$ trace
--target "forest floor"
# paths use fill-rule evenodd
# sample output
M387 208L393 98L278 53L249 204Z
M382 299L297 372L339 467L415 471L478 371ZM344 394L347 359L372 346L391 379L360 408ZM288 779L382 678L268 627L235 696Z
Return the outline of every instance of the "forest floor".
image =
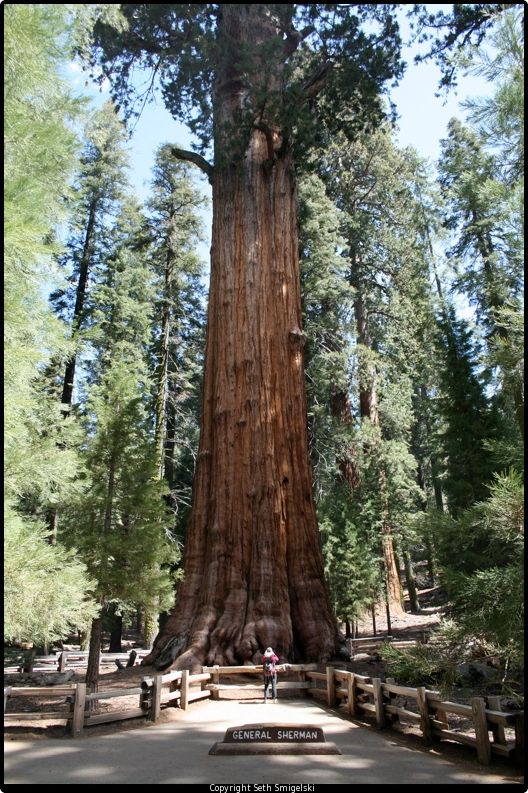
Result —
M439 588L424 587L419 592L420 611L407 612L391 617L391 634L394 640L415 639L422 642L424 636L440 624L446 606L445 597ZM52 720L39 721L38 725L22 719L7 722L5 729L5 740L40 739L68 736L67 727ZM123 669L105 669L101 671L99 691L138 687L143 677L148 676L152 670L139 665ZM334 661L334 665L371 677L392 677L390 670L375 651L368 653L359 652L349 661L342 659ZM19 713L54 709L54 699L10 696L8 711ZM131 719L89 727L89 735L102 735L145 727L145 719ZM138 694L128 697L100 700L98 704L98 713L127 710L138 706ZM423 744L421 734L415 725L394 724L390 731L409 745L419 749ZM452 759L467 763L476 763L474 749L449 742L442 742L442 754L447 753ZM459 691L449 691L449 699L460 702L469 702L469 697L486 695L481 686L476 685ZM387 634L387 619L384 609L375 612L376 637L382 640ZM367 615L358 624L359 638L373 636L372 615ZM160 723L178 720L182 711L178 708L163 708L160 715ZM222 698L244 700L262 698L249 691L238 691L230 695L222 693ZM457 723L449 726L461 732L469 731L472 725L461 717L454 717ZM139 645L132 634L128 634L123 644L124 652ZM85 670L78 670L69 683L84 682ZM6 684L12 685L17 682L6 675ZM503 771L507 764L498 759L493 761L499 763ZM370 729L375 729L366 718L364 726ZM401 702L405 708L411 705Z

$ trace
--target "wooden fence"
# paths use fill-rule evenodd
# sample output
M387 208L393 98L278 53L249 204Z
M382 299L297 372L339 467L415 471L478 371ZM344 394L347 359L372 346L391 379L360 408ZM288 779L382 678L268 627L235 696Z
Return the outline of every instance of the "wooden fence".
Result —
M50 672L55 671L64 672L70 669L80 669L87 668L88 651L65 651L45 656L32 656L28 650L24 653L20 653L18 658L12 658L15 662L4 666L4 674L21 672L27 668L34 672ZM100 666L104 668L109 666L115 667L117 659L126 665L131 651L119 653L101 653L100 660ZM149 654L149 649L133 649L136 654L136 662L138 662Z
M367 653L378 652L383 646L388 644L392 647L399 649L406 649L421 644L426 643L428 639L428 634L424 631L419 638L409 639L395 639L391 636L383 635L368 637L363 637L346 640L346 648L351 657L358 653L364 652Z
M141 686L115 689L87 694L85 682L67 686L39 687L4 687L4 718L6 722L15 721L54 720L70 725L72 735L76 737L80 735L84 727L121 720L143 717L155 722L159 719L161 707L178 704L182 709L186 709L191 702L210 696L210 692L203 688L203 684L211 678L208 673L192 675L187 670L143 678ZM52 711L27 711L5 713L9 697L56 698L63 701ZM112 711L101 713L88 710L90 704L101 700L135 696L139 696L138 706L126 708L120 711Z
M350 716L356 717L366 715L373 717L378 728L383 729L396 720L419 725L424 740L428 745L443 738L476 748L479 763L490 764L492 754L509 757L521 762L524 748L524 713L505 713L500 710L499 697L471 698L471 706L442 700L439 693L422 687L413 688L399 685L390 680L383 682L378 678L371 678L348 671L327 667L326 673L309 671L306 676L315 684L307 690L311 695L324 701L330 707L343 707ZM472 724L471 735L455 731L449 724L448 715L462 716ZM505 731L507 727L514 728L514 740L507 740ZM393 702L398 697L404 697L404 705L398 705ZM413 701L410 708L407 700Z
M221 666L203 667L204 672L210 673L212 682L204 687L211 692L212 699L218 699L221 691L251 690L263 692L262 665L256 666L243 665L241 666ZM296 677L296 680L277 680L277 690L284 690L307 691L311 685L306 676L309 671L317 670L317 664L284 664L276 666L279 676L289 675ZM231 683L221 683L221 678L241 675L249 675L260 679L258 683L239 682Z
M277 689L305 692L333 708L338 707L353 717L371 716L380 730L397 721L418 725L426 744L448 739L475 748L480 762L489 765L492 755L506 756L522 763L524 747L524 713L501 712L499 697L472 698L470 706L442 700L439 693L422 687L413 688L399 685L390 680L384 682L379 678L371 678L328 666L325 672L318 672L315 664L295 665L285 664L277 667L280 673L293 675L297 680L278 680ZM78 736L86 726L143 716L156 723L162 707L177 705L184 710L194 701L211 696L217 700L221 691L263 690L262 679L257 683L238 682L222 683L221 678L244 675L262 676L262 666L213 667L203 667L202 673L192 675L186 670L143 678L141 686L87 694L85 683L56 687L21 688L9 687L4 689L4 712L6 721L44 719L62 720L71 726L72 736ZM41 697L62 699L57 710L42 712L5 713L8 698L15 697ZM86 708L91 701L139 695L138 707L104 713L93 713ZM449 722L449 716L462 716L471 723L471 734L456 731ZM404 699L403 704L398 704L397 698ZM507 738L506 729L512 734Z

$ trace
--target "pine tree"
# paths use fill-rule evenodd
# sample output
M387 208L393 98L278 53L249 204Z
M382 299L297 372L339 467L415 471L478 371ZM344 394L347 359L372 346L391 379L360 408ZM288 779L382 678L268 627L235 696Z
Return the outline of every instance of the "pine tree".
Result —
M418 197L423 168L413 151L398 151L392 142L390 129L383 128L350 144L343 136L334 138L320 154L319 166L332 196L342 211L342 232L347 240L350 260L350 283L354 291L354 315L356 342L355 373L358 394L356 412L364 425L349 444L349 456L359 485L362 474L358 459L369 467L369 482L376 468L375 496L361 485L353 489L352 498L365 500L365 508L371 518L372 503L376 503L378 510L375 522L380 534L372 553L377 556L382 545L388 601L393 612L402 609L401 590L395 546L399 544L407 569L410 573L408 517L424 499L416 482L416 464L410 450L414 423L413 394L420 385L417 374L430 352L426 344L433 342L428 326L433 320L425 243L422 232L421 206ZM364 443L374 457L372 464L366 459Z
M489 97L472 99L465 102L471 128L464 130L464 143L454 144L455 130L452 145L446 144L446 160L442 162L442 177L447 186L450 214L447 219L460 238L453 251L461 255L459 287L468 291L484 318L488 341L488 364L498 375L498 404L509 416L513 412L522 437L524 433L524 377L518 365L509 366L508 361L517 360L515 325L523 319L516 320L515 315L522 315L524 216L524 97L523 84L524 70L522 18L517 9L512 9L501 16L494 28L492 39L493 50L467 48L459 61L469 72L485 76L495 89ZM465 168L460 177L462 189L449 180L450 169L461 165ZM472 243L478 253L477 264L469 258ZM487 260L484 238L487 233L491 253ZM509 442L513 451L519 444L512 435ZM485 288L473 289L475 276ZM471 141L474 150L467 153ZM485 174L483 166L485 162L489 165Z
M148 256L156 279L155 314L156 320L153 324L152 356L156 369L156 390L154 398L155 422L155 442L159 477L169 488L167 503L173 514L173 530L179 541L183 543L191 499L191 490L198 443L201 376L203 361L204 291L201 281L203 265L196 253L196 246L202 238L201 220L197 212L206 200L192 182L190 168L173 157L169 146L161 146L156 156L145 236L149 243ZM155 613L144 614L146 644L151 645L156 626Z
M468 111L468 119L489 148L501 152L499 167L502 181L506 181L516 189L524 174L524 40L523 15L519 8L511 7L495 22L491 37L491 48L468 47L460 56L460 65L470 73L484 77L494 89L488 96L468 99L462 105Z
M126 136L122 123L118 119L112 103L108 102L94 114L86 128L86 142L81 159L82 167L76 179L75 192L73 200L71 230L66 244L67 252L61 256L60 264L70 270L68 288L55 291L50 297L55 309L70 326L76 350L82 350L82 332L89 323L90 308L89 297L89 282L106 249L106 239L111 219L118 209L119 201L123 199L126 183L127 156L124 147ZM76 351L67 362L61 384L61 399L66 411L72 405L75 374L78 352Z
M325 496L335 483L340 471L346 476L346 455L349 442L349 427L352 420L350 392L352 386L350 366L352 351L350 342L353 294L348 281L349 261L344 254L346 243L340 232L340 213L326 194L324 184L315 174L305 174L299 183L299 233L303 324L305 336L304 359L307 383L308 417L311 457L315 483L316 503Z
M102 263L93 297L94 305L92 344L93 356L85 418L87 433L85 454L87 474L84 490L65 512L61 534L77 547L90 572L97 582L95 595L100 611L92 623L87 681L93 690L97 689L102 623L105 613L125 604L142 605L152 609L165 602L172 592L170 566L177 557L177 547L171 540L171 524L164 500L165 488L159 483L151 418L148 411L153 384L147 357L154 296L151 271L146 266L134 233L139 221L138 210L132 207L121 216L115 231L114 245Z
M494 462L486 442L492 440L497 430L497 421L484 393L484 387L477 374L478 359L475 354L474 340L465 323L455 318L454 311L452 307L438 329L443 337L439 341L443 350L442 381L442 396L438 401L444 421L444 428L441 435L441 444L446 456L446 469L443 486L447 496L449 511L454 515L484 498L494 469Z
M60 325L52 316L42 297L51 281L57 281L51 258L59 246L54 242L56 225L64 219L64 198L74 166L78 143L71 127L80 110L58 75L68 47L68 30L65 9L56 5L5 6L4 12L4 101L5 116L4 237L4 384L6 529L5 534L5 573L6 639L44 643L64 636L73 623L88 618L91 612L87 594L92 584L83 566L60 545L50 546L42 525L47 511L71 497L79 464L72 425L61 421L60 403L52 389L44 389L46 367L52 358L64 356L69 349Z
M172 157L169 145L158 150L152 184L152 196L149 202L148 236L151 242L150 254L153 268L159 278L157 315L161 318L157 327L154 354L158 362L156 401L156 444L161 478L165 478L174 494L176 504L181 453L177 447L185 443L183 437L178 444L177 435L181 426L196 422L198 393L200 386L200 348L203 343L201 329L204 323L202 274L203 265L196 253L196 246L202 238L201 221L197 212L206 200L192 183L189 167Z

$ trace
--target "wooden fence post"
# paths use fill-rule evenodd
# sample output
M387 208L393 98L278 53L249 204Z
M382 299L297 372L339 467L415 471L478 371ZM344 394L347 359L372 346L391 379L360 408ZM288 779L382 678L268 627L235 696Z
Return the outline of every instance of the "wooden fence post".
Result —
M182 670L181 687L180 707L184 710L186 710L188 706L189 686L189 670Z
M426 744L431 744L433 740L433 735L429 715L429 710L426 693L426 687L417 687L416 691L417 693L417 702L420 715L420 724L424 740Z
M67 652L63 650L59 658L58 669L59 672L64 672L66 669L67 657L68 653Z
M72 736L77 737L81 734L84 724L86 697L86 683L77 683L75 691L73 707L72 728Z
M489 765L491 758L491 747L489 737L487 720L485 710L485 703L483 698L477 697L471 698L471 705L475 727L478 761L483 764Z
M399 721L399 714L386 714L386 718L391 724ZM396 684L395 679L391 677L387 677L385 681L388 684ZM388 692L389 700L393 700L396 696L394 693Z
M327 684L327 702L329 707L334 707L336 702L334 668L330 666L326 666Z
M219 665L214 665L212 675L212 680L213 684L218 685L220 684L220 680ZM215 700L219 700L219 690L213 690L211 693L212 698Z
M523 765L524 761L524 711L517 714L515 718L515 747L514 754L515 762L520 765Z
M349 672L347 681L348 697L348 711L351 716L356 716L356 695L357 691L356 686L356 680L354 672Z
M162 679L162 675L155 675L153 679L151 705L149 717L152 722L157 722L159 718L160 714L161 701Z
M4 714L6 710L7 702L8 698L11 692L11 686L10 688L9 686L4 688Z
M376 725L379 729L383 729L386 725L386 721L383 703L383 694L381 680L380 678L374 678L372 679L375 710Z
M495 743L506 745L505 729L503 725L495 724L489 724L493 733ZM497 711L501 711L501 700L500 696L487 696L488 707L492 710Z

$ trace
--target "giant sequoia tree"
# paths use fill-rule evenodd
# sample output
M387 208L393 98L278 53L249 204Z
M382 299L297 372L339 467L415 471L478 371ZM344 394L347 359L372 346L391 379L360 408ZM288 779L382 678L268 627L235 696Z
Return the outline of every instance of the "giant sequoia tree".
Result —
M327 593L314 506L307 437L299 274L294 150L304 151L317 134L320 116L336 119L351 132L381 114L379 95L383 83L399 71L397 29L388 5L276 4L127 4L120 7L126 21L121 33L100 21L96 24L93 58L111 80L120 105L130 110L132 101L128 77L136 64L156 73L167 106L175 117L188 121L203 143L202 154L172 148L175 156L195 163L206 172L213 186L213 216L210 293L201 434L191 516L185 552L185 577L180 587L176 606L148 659L162 669L178 657L178 667L251 660L269 643L283 656L317 660L335 652L336 628ZM212 143L212 163L203 157Z

